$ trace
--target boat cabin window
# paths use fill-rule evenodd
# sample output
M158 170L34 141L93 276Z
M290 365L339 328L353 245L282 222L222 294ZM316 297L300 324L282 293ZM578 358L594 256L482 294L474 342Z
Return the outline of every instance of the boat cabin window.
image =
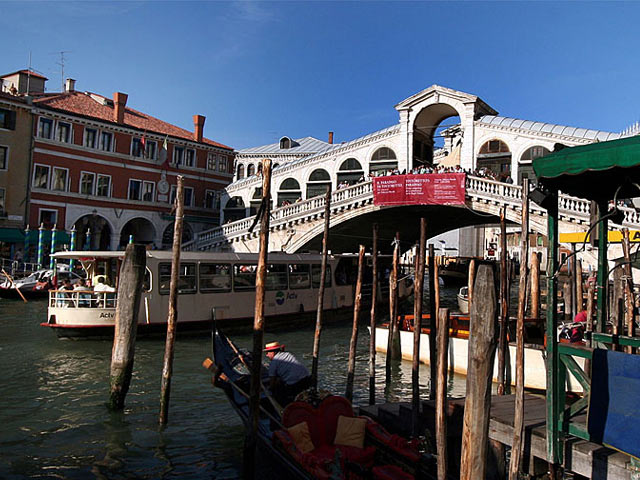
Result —
M199 287L201 292L227 292L231 291L231 264L223 264L201 263L199 271Z
M143 292L147 292L151 291L152 287L151 280L151 271L149 267L145 267L145 274L144 276L142 288Z
M312 284L312 288L319 288L320 284L321 272L321 265L315 264L311 266ZM325 287L330 287L332 282L331 281L331 267L328 263L326 266L326 270Z
M355 258L355 263L353 258L345 257L347 258L340 258L340 259L336 268L336 285L341 286L350 285L354 284L357 276L357 263L359 259Z
M233 281L234 289L238 291L255 290L256 277L257 265L253 264L234 264L234 277Z
M179 269L178 294L188 294L197 292L196 283L196 263L181 263ZM159 263L159 294L169 294L171 275L171 263Z
M310 264L289 264L289 271L290 289L305 289L310 288L311 283L310 280Z
M287 273L287 264L271 264L267 266L266 287L267 290L285 290L288 288Z

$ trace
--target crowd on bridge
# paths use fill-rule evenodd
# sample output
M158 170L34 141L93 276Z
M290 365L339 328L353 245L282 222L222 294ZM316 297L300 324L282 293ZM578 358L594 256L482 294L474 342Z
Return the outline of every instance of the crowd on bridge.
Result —
M407 169L401 171L397 168L389 170L382 170L375 172L371 172L369 175L370 178L383 176L402 175L434 174L451 173L463 173L474 176L503 182L512 184L513 180L509 173L496 174L488 168L464 169L459 165L451 166L444 166L440 165L432 166L423 164L416 166L407 172ZM364 181L364 176L362 176L360 181Z

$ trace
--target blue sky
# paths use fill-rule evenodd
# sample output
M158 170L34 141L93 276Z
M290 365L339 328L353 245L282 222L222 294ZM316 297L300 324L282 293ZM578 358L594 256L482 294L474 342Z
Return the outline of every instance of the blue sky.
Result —
M191 130L193 113L206 115L205 136L239 149L277 141L284 134L295 138L310 135L325 140L329 131L334 131L336 142L345 141L398 122L394 104L435 83L477 95L505 116L618 132L640 118L640 57L638 53L640 4L619 2L261 2L50 2L2 2L0 20L4 40L0 56L3 74L26 66L31 51L33 67L49 78L48 90L60 89L59 51L66 51L65 75L77 79L76 88L111 96L114 91L129 93L129 106Z

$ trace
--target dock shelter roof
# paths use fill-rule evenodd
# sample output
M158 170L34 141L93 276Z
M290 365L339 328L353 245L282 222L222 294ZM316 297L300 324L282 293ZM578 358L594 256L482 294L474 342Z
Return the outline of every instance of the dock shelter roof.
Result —
M557 189L567 194L592 200L608 200L613 199L618 188L622 186L617 196L619 199L636 197L640 196L640 135L621 139L567 148L533 160L533 168L540 183L549 189Z

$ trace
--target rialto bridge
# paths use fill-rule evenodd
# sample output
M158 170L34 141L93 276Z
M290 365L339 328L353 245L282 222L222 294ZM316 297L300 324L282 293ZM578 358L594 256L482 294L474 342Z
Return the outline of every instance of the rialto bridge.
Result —
M225 225L200 233L185 249L257 251L257 232L248 232L261 198L260 160L270 157L274 165L271 190L274 206L271 223L270 250L293 252L319 249L323 225L324 193L328 185L332 185L331 246L333 251L355 251L358 243L370 242L372 222L379 223L381 239L390 239L397 229L408 243L417 238L418 218L423 215L428 219L431 236L465 226L496 224L501 206L507 206L507 219L511 222L519 222L520 190L518 185L524 177L533 178L532 160L553 150L556 144L572 146L614 139L637 133L637 125L620 134L498 116L496 110L474 95L434 85L396 104L398 123L348 142L334 143L331 131L327 142L311 137L297 138L283 137L276 143L238 151L235 160L235 181L226 188L221 200L221 216ZM469 172L481 170L490 171L500 182L468 175L466 205L461 207L424 206L374 207L370 176L393 170L408 172L417 167L433 165L458 166ZM561 197L562 231L583 231L589 220L588 202L568 197ZM543 209L533 208L531 230L546 234L546 221ZM627 210L627 221L630 226L639 225L635 212Z

